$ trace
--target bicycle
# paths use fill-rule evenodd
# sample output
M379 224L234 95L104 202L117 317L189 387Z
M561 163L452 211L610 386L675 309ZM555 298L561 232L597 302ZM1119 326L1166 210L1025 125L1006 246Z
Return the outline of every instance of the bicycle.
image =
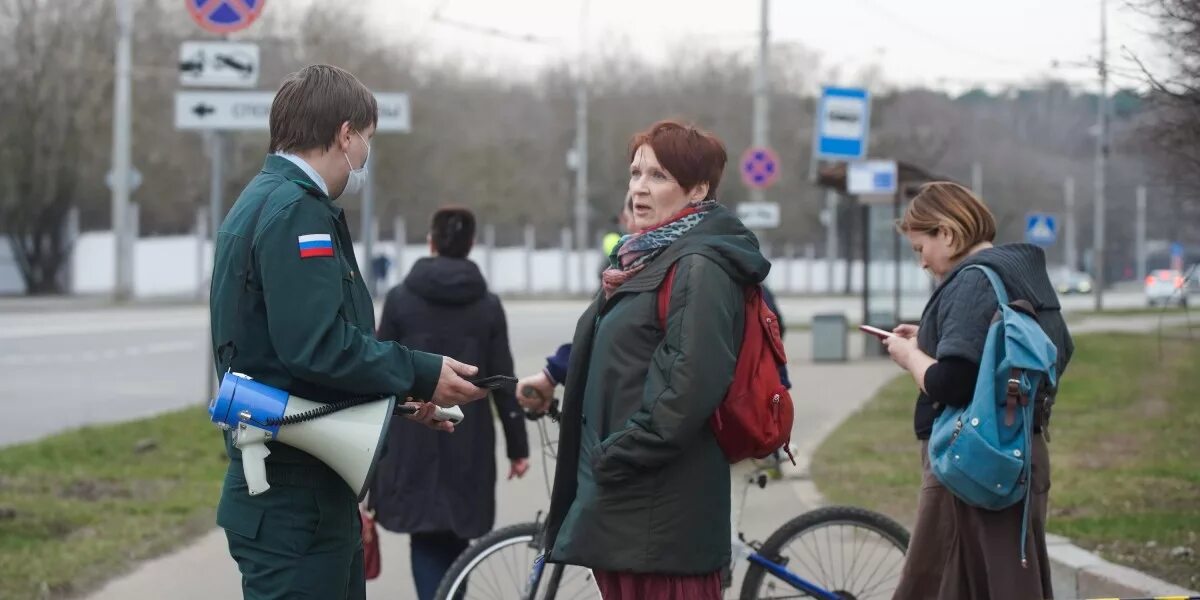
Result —
M743 600L777 600L805 598L820 600L869 600L890 598L898 581L909 539L909 531L889 517L856 507L830 506L800 514L777 529L761 544L746 541L741 531L731 543L733 564L748 563L739 596ZM537 520L501 528L475 541L452 565L441 582L436 596L437 600L514 600L601 599L590 570L578 566L551 565L547 579L542 540L543 525L540 510ZM733 467L742 476L741 498L735 498L732 521L737 532L745 499L752 485L763 489L771 478L767 474L780 467L778 457ZM537 414L528 417L538 422L544 456L554 459L557 444L549 439L544 421ZM557 404L553 403L548 414L557 422ZM732 577L726 577L725 588L729 589Z

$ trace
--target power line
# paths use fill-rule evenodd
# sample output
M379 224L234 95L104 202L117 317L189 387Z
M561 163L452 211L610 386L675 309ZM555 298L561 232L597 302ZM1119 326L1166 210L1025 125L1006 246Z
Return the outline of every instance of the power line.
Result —
M913 23L871 0L860 0L865 4L887 17L895 24L921 35L946 47L993 63L1027 67L1028 63L1011 59L994 56L980 51L970 45L962 44Z

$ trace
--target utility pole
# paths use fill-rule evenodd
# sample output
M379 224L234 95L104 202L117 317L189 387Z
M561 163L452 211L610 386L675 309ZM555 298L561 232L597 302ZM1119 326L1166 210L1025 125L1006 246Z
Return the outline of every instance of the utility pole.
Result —
M580 8L578 37L579 41L578 62L578 71L576 79L576 145L575 152L577 161L575 173L575 201L574 205L575 227L574 235L577 248L587 250L590 243L588 233L588 111L587 72L587 28L588 0L583 0Z
M1136 196L1136 206L1135 257L1137 278L1140 281L1145 278L1147 271L1147 255L1145 247L1146 241L1146 213L1147 191L1144 185L1137 187Z
M1105 196L1107 156L1108 152L1107 125L1108 102L1107 95L1107 0L1101 0L1101 28L1099 69L1100 79L1100 94L1098 100L1098 124L1095 165L1095 199L1093 260L1094 270L1093 276L1096 282L1094 297L1095 301L1094 310L1098 312L1103 309L1103 294L1105 287Z
M768 146L769 99L768 95L769 35L769 0L761 0L761 5L758 58L754 81L753 132L753 144L757 149ZM751 189L750 194L750 200L754 202L762 202L765 198L765 191L761 189Z
M133 19L132 0L116 0L116 15L118 32L115 59L115 74L112 143L112 170L111 207L115 254L114 298L118 301L126 301L132 297L132 241L129 237L129 214L131 158L130 142L131 134L131 54Z
M1069 269L1073 270L1078 269L1075 204L1075 180L1071 177L1067 177L1064 181L1064 232L1065 252L1064 261Z

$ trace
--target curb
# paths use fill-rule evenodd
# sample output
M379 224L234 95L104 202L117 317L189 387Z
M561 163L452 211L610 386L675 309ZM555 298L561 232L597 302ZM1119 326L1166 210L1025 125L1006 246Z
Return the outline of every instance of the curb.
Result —
M1189 590L1163 581L1128 567L1111 563L1096 555L1074 545L1066 538L1051 534L1047 534L1047 549L1052 563L1053 585L1057 596L1079 598L1146 596L1200 596L1200 592Z

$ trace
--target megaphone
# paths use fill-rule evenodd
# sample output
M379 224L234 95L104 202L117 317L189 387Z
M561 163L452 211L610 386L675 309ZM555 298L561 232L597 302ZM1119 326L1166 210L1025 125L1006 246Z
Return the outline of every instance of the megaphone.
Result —
M328 404L310 401L256 381L244 374L229 372L223 378L217 397L210 402L209 411L211 421L231 434L233 445L241 450L243 469L250 495L258 495L270 489L266 474L265 460L270 453L265 442L277 441L302 450L316 457L336 472L356 494L360 501L365 497L387 433L393 413L412 413L416 409L402 405L397 406L395 397L372 399L357 399ZM460 422L464 415L459 407L437 408L434 419Z

